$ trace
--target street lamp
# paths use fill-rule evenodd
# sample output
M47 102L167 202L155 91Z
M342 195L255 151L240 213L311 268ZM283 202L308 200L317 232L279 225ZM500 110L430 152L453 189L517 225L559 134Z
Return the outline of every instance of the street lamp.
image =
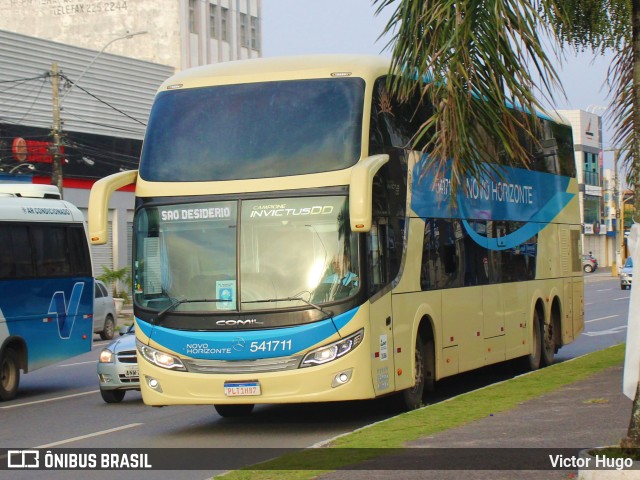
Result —
M131 33L127 32L126 34L113 39L104 45L100 51L93 57L89 63L75 80L70 87L60 99L58 99L59 92L58 89L58 68L57 63L53 63L52 68L52 84L53 106L53 125L52 134L53 140L52 153L52 184L57 186L62 199L63 189L63 182L61 146L60 131L60 105L72 89L83 77L95 62L110 45L117 41L125 39L129 39L137 35L142 35L148 33L147 31L140 31Z
M32 171L35 170L35 166L33 164L27 163L23 163L19 164L10 169L8 173L11 174L15 172L21 168L26 166L28 170Z
M109 46L117 41L125 39L130 39L135 36L139 35L143 35L149 33L146 31L140 31L131 33L127 32L126 34L119 37L113 39L104 45L102 49L92 58L90 62L73 82L73 83L70 87L65 93L59 101L62 102L74 86L80 81L90 68L95 62L105 51Z

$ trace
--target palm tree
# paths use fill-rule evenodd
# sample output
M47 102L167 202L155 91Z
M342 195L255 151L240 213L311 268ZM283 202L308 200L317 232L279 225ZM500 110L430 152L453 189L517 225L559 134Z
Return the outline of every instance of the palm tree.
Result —
M554 89L563 93L554 64L544 48L547 38L556 59L560 59L565 49L591 50L596 54L612 48L615 56L608 73L615 142L623 153L622 159L627 168L629 182L635 186L640 183L640 0L373 0L378 12L395 4L395 9L382 35L391 35L392 71L404 73L393 77L389 89L403 99L418 91L434 106L432 115L423 125L415 141L422 140L432 162L421 173L422 178L438 179L449 173L453 193L457 191L466 177L478 177L495 172L489 163L492 159L476 145L482 145L487 135L495 140L513 166L528 167L529 159L518 135L523 132L535 143L535 118L520 113L544 110L541 99L552 102ZM640 383L634 401L626 445L640 448ZM640 194L636 199L636 211L640 211ZM417 83L416 78L429 80Z

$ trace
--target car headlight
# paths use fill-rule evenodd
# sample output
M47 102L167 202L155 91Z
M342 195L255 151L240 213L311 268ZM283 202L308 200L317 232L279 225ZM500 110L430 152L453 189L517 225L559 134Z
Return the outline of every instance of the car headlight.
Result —
M185 366L179 358L173 355L155 349L143 344L136 339L136 344L138 352L149 362L159 367L167 369L186 371Z
M115 357L114 353L110 350L106 348L100 352L99 357L99 363L113 363L115 358Z
M354 349L362 342L364 335L364 328L355 333L338 341L311 351L304 358L301 364L301 367L306 367L324 364L332 361L345 355Z

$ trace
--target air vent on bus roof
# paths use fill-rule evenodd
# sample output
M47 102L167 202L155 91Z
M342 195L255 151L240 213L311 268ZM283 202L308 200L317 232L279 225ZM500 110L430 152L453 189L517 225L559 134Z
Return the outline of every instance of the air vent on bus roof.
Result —
M6 184L0 183L0 195L7 196L11 196L35 198L43 198L60 199L61 197L60 193L57 187L53 185L46 185L22 183Z

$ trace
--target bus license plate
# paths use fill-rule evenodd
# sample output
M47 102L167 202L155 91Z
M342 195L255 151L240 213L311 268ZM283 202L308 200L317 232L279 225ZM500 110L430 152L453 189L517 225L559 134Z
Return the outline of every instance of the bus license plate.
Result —
M135 378L139 376L139 373L138 368L127 368L125 371L125 377L130 378Z
M254 381L252 382L225 382L224 387L224 392L225 396L256 396L261 395L261 390L259 382Z

